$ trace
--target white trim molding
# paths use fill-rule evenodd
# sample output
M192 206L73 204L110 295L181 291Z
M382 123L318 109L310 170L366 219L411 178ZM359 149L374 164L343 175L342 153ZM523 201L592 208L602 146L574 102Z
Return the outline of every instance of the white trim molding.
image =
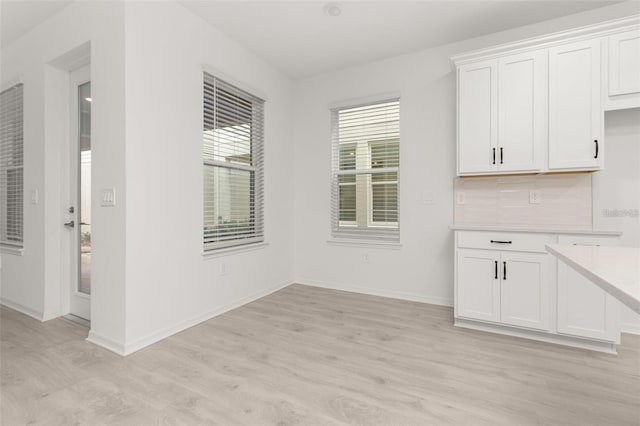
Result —
M476 61L481 58L486 59L492 59L509 54L523 53L528 51L551 47L566 43L569 41L577 41L610 35L616 33L626 31L634 27L640 25L640 15L633 15L624 18L606 21L601 23L584 26L565 31L561 31L541 36L534 37L522 40L462 53L451 57L451 64L453 68L468 63Z
M154 332L130 342L122 344L109 339L96 333L91 331L87 340L92 343L96 344L120 355L125 356L129 355L137 351L182 331L234 309L259 299L291 285L292 281L285 281L277 284L212 310L195 316L191 318L161 330Z
M296 280L296 284L350 292L394 299L410 301L449 307L453 307L453 299L434 296L427 296L410 293L371 288L355 285L331 282L313 280L301 278Z
M4 297L0 297L0 304L19 312L24 314L37 320L42 322L45 320L43 313L39 311L26 306L8 299Z

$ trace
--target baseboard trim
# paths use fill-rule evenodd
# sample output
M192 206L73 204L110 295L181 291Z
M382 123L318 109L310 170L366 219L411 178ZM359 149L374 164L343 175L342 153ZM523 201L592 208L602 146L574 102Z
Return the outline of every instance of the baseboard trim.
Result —
M321 281L306 279L302 278L295 281L297 284L315 287L346 291L357 293L403 300L418 302L436 305L451 307L453 306L453 300L448 298L435 297L431 296L426 296L408 293L386 290L375 289L354 285Z
M627 323L623 322L622 324L621 322L621 332L629 334L640 335L640 324L636 323Z
M454 326L478 331L489 332L503 335L555 344L589 350L616 355L617 351L616 344L577 338L538 331L522 329L501 325L496 325L468 320L461 318L454 318Z
M33 318L39 321L44 322L45 315L41 312L28 307L16 302L10 300L2 297L0 299L0 304Z
M44 312L42 316L42 321L48 321L62 316L62 313L57 311L58 312Z
M126 355L125 350L125 346L121 343L115 341L106 337L101 335L93 330L90 330L87 338L85 340L89 342L104 348L110 351L122 356Z
M121 351L112 349L111 347L95 342L97 344L125 356L133 353L148 346L203 322L237 308L266 296L293 284L291 281L286 281L257 292L215 309L196 316L164 329L145 336L123 346Z

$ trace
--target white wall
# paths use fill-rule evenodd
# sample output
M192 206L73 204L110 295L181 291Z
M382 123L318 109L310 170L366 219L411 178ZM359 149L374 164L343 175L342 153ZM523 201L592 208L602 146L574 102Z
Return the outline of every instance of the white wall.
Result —
M309 78L297 81L294 86L295 196L295 276L297 282L401 298L451 305L453 300L453 237L447 226L453 223L453 207L452 192L455 173L455 75L448 59L454 54L625 16L637 13L637 3L629 2L541 23ZM401 91L401 162L400 205L401 247L397 249L361 246L345 247L326 243L330 238L330 125L328 105L333 102L364 97L391 91ZM423 204L424 193L433 193L434 204ZM369 255L370 263L364 263L365 254Z
M61 224L68 220L69 192L68 124L69 52L81 46L90 49L92 92L93 193L97 195L93 203L92 310L90 340L122 354L130 352L216 314L293 282L293 249L292 153L290 131L291 81L178 4L169 2L76 2L2 50L2 83L21 76L25 89L25 199L32 189L39 189L40 201L38 205L25 204L25 256L2 255L1 290L2 303L44 320L66 312L65 303L70 271L64 255L69 251L69 234ZM257 250L209 258L202 257L202 71L204 64L266 99L265 149L266 246ZM116 189L116 207L100 207L99 195L102 188ZM220 275L223 262L227 273Z
M68 249L69 233L61 224L69 219L66 210L70 204L68 176L69 160L67 146L69 138L68 87L68 53L83 46L88 54L90 44L94 102L93 139L94 149L93 182L94 188L117 187L122 197L118 206L109 210L94 207L93 282L94 300L92 326L95 331L113 341L124 340L125 206L124 141L124 5L119 2L78 2L69 6L2 50L2 84L21 76L24 86L24 147L25 179L24 256L3 255L0 291L2 302L40 319L48 319L64 313L63 294L68 285L68 265L64 264L63 250ZM39 191L39 204L31 204L28 199L32 190Z
M170 2L129 2L126 6L126 76L127 146L126 150L127 204L126 353L238 304L290 284L293 280L293 189L293 158L289 125L291 110L291 84L289 80L245 49L178 4ZM203 208L202 133L203 65L218 71L216 75L265 98L265 217L267 246L258 250L214 258L202 257ZM228 273L220 275L223 261Z

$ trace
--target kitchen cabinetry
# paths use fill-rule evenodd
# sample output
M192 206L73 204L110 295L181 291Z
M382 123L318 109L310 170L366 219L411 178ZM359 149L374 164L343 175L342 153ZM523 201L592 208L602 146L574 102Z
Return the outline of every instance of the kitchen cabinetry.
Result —
M473 230L455 230L455 269L454 314L456 326L482 330L608 352L615 352L615 346L620 340L619 309L618 301L549 254L544 247L548 244L596 244L615 245L617 240L612 236L603 237L516 232L500 232Z
M458 71L458 91L459 95L458 106L458 167L460 173L474 173L489 172L497 170L495 159L497 138L497 63L493 60L476 63L461 67Z
M597 169L601 167L603 154L602 121L600 78L600 39L597 38L558 46L549 49L549 170L574 170Z
M547 112L547 50L541 50L524 54L512 55L498 60L498 145L499 157L498 170L511 172L522 171L540 171L542 167L542 149L547 140L546 118Z
M620 319L619 302L613 297L572 268L559 260L557 264L557 331L562 334L611 342L616 344L620 342ZM600 244L615 245L616 241L610 238L588 238L560 237L559 244L575 244L596 245Z
M499 254L492 251L482 250L460 249L457 254L457 273L456 306L456 316L494 322L500 322L500 284L498 272Z
M549 172L597 171L604 167L604 110L640 107L640 19L635 16L592 26L458 55L451 58L457 69L457 104L458 108L457 149L457 176Z
M603 42L605 66L603 68L605 75L603 89L604 106L606 110L640 107L640 30L634 30L608 36Z
M543 50L508 56L499 59L476 62L458 67L458 174L473 174L536 171L542 170L542 148L546 141L547 85L546 71L547 67L547 50Z
M545 252L545 243L553 243L555 238L545 235L502 234L458 232L457 245L456 316L540 330L549 330L550 288L549 257Z

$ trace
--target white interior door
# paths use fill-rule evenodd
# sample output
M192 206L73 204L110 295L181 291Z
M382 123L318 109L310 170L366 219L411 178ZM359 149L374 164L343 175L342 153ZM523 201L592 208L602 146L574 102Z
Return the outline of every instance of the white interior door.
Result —
M71 101L70 122L70 198L71 204L68 209L68 220L65 225L71 235L69 302L70 313L74 315L90 321L91 271L91 100L90 70L88 66L75 71L70 74Z

